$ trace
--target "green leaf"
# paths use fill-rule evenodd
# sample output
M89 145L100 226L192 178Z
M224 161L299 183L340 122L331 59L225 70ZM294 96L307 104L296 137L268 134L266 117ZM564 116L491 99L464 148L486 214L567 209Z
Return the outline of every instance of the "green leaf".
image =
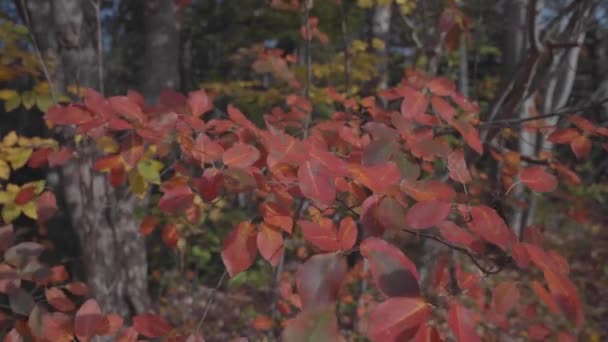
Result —
M13 97L5 101L4 106L6 112L10 112L18 108L21 103L21 97L17 96L18 97Z
M7 203L2 209L2 218L5 223L9 223L16 219L21 214L21 210L18 206L13 203Z
M150 159L144 159L139 161L137 165L137 170L146 181L150 183L159 185L161 182L160 172L164 165L160 162L156 160Z
M24 107L29 110L30 109L36 104L36 95L31 91L26 91L22 93L22 102Z
M46 95L38 95L36 98L36 104L39 109L43 112L47 112L50 107L53 104L52 99L50 95L44 94Z

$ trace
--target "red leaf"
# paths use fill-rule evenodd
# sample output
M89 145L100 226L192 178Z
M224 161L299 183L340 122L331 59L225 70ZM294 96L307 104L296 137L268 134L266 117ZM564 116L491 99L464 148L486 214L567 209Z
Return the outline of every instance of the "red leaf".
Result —
M428 106L428 98L421 92L409 87L405 86L400 90L403 96L403 100L401 106L401 112L403 116L411 120L413 120L417 117L425 113Z
M505 315L514 305L518 303L520 296L520 292L517 285L514 281L504 281L494 288L492 295L492 307L495 313L501 315Z
M85 296L89 293L89 289L87 285L85 283L81 282L74 282L67 284L65 288L70 292L75 295L80 296Z
M406 211L402 204L394 198L387 196L382 199L376 211L377 218L386 230L399 231L403 229L403 221L406 214Z
M405 217L405 223L415 229L428 229L442 222L447 218L451 211L451 204L448 202L437 200L431 200L429 201L419 202L409 209Z
M388 297L416 297L420 295L419 280L419 276L415 266L411 260L404 255L402 251L382 239L371 237L363 241L360 246L360 252L368 260L371 272L376 286L381 293Z
M592 144L591 140L587 137L583 135L580 135L580 136L571 141L570 145L572 150L578 159L581 159L587 156L590 152L592 148Z
M32 168L38 168L45 167L48 163L48 157L51 152L53 152L53 149L49 148L42 148L37 150L33 151L28 162L28 166Z
M46 191L39 195L36 201L38 219L42 222L46 221L53 216L57 209L56 196L50 191Z
M56 309L60 311L67 312L74 310L75 306L73 302L67 297L63 291L57 288L52 287L45 290L45 296L49 304L53 306Z
M467 247L471 248L471 247L475 241L475 237L468 232L458 226L450 221L445 221L437 225L438 226L440 233L447 241Z
M530 326L527 333L530 339L534 341L544 341L548 337L551 335L551 330L548 329L545 325L538 323L537 323Z
M107 314L103 319L103 321L100 327L96 333L98 336L110 335L114 334L123 326L124 320L122 317L116 314Z
M315 202L328 206L332 204L335 199L336 193L336 188L334 180L325 169L316 161L312 160L304 163L298 170L298 178L300 190L301 190L303 195Z
M456 111L448 102L441 98L436 96L432 96L431 103L435 112L443 119L448 122L452 122L456 114Z
M370 314L369 319L368 337L373 341L400 341L404 340L402 334L406 333L416 328L428 319L431 310L428 304L421 298L394 297L396 298L390 298L376 306Z
M467 224L471 230L483 239L500 247L504 250L506 250L511 240L512 234L503 219L498 215L494 209L483 205L472 207L470 213L471 219Z
M166 246L172 249L176 248L178 243L179 237L179 233L175 224L171 223L164 225L162 232L162 239Z
M483 154L483 147L477 129L469 123L460 121L455 119L452 123L453 127L462 135L464 139L471 148L479 154Z
M201 197L205 202L210 202L214 200L220 193L222 188L223 182L223 174L216 169L209 168L205 170L202 177L193 179L193 183L197 191Z
M256 162L260 157L260 153L255 147L248 144L237 143L223 153L223 163L231 167L245 168L250 166Z
M203 114L207 112L213 108L213 105L207 94L202 88L201 90L193 91L188 94L187 102L190 109L190 112L193 116L198 117Z
M58 312L53 313L45 314L42 319L43 319L43 326L42 331L43 331L45 340L56 342L72 342L74 339L74 332L72 328L72 321L70 317L65 314Z
M263 222L260 226L259 232L257 234L257 247L260 253L273 267L278 265L283 253L283 237L280 231L277 229L264 223Z
M456 195L456 194L452 187L444 182L437 180L428 180L412 182L405 180L399 185L401 190L411 197L420 202L424 201L435 200L451 201Z
M140 234L141 234L145 236L151 234L154 230L158 223L158 218L155 216L148 216L144 218L140 224L139 229Z
M557 179L553 174L547 173L543 167L539 166L533 166L525 169L520 172L520 181L531 189L537 192L550 192L554 190L557 186Z
M146 313L138 315L133 318L133 328L140 334L149 338L157 338L166 336L173 328L163 317L153 314Z
M576 326L580 328L583 324L585 320L582 305L576 287L565 274L561 274L545 268L543 271L545 279L552 295L561 310L567 318L576 324Z
M569 121L580 129L588 133L594 133L597 129L595 125L590 121L586 119L579 115L569 115L568 118Z
M464 153L461 149L453 152L448 155L448 165L449 175L452 180L465 184L471 182L472 178L470 173L467 167L464 157Z
M159 201L158 206L160 209L170 214L176 214L184 210L191 205L195 195L188 185L180 182L170 183L171 181L170 181L163 183L163 195ZM165 183L171 184L165 187Z
M438 331L434 327L430 326L423 322L419 328L416 334L412 340L412 342L441 342L442 340L440 336Z
M87 113L80 108L75 106L52 106L45 115L45 119L57 125L79 125L88 121L93 118Z
M83 304L77 312L74 319L74 331L79 340L84 341L89 341L93 337L94 337L97 330L103 322L103 317L98 303L93 299L89 299Z
M427 86L430 91L434 94L438 96L450 96L456 89L455 85L453 81L445 77L435 77L428 82Z
M338 293L347 271L347 265L344 257L334 253L327 254L317 254L308 259L299 269L296 276L296 281L299 294L305 311L320 309L334 304L338 296Z
M347 251L351 249L355 245L357 237L358 232L357 231L357 226L355 222L352 217L348 216L342 219L339 226L338 236L338 240L340 244L342 251Z
M120 155L111 155L109 156L105 156L96 160L93 166L94 169L98 171L106 172L116 168L121 168L123 167L123 163L122 159Z
M126 96L115 96L108 99L110 104L114 111L125 116L127 118L142 123L144 119L143 113L139 105L134 101L130 98Z
M23 186L17 194L13 202L17 205L22 206L26 204L32 200L35 196L35 192L36 190L34 186Z
M355 164L349 164L348 169L351 177L359 183L367 187L374 192L380 194L386 193L399 183L401 176L400 172L397 166L394 162L390 161L383 164L366 167Z
M580 136L579 130L572 128L568 128L564 129L557 129L549 135L548 140L553 143L558 144L565 144L569 143L576 138Z
M255 226L249 222L245 221L238 224L225 239L223 245L221 255L223 262L227 269L230 276L232 277L250 267L254 261L257 253L256 236Z
M397 151L397 144L395 139L386 138L384 139L378 139L374 140L365 147L363 151L362 160L362 165L366 166L370 166L387 163L392 157L393 153Z
M60 150L49 153L48 157L48 161L49 167L54 167L63 165L66 162L73 157L73 153L72 150L66 147L62 147Z
M534 280L531 285L532 289L536 294L551 311L558 314L559 310L557 304L554 299L540 282Z
M230 103L227 108L227 111L230 118L233 122L249 130L254 133L259 134L259 130L257 126L255 126L252 122L248 120L244 114L238 109L232 105Z
M323 251L330 252L334 252L340 250L340 244L337 237L337 233L333 225L326 225L322 226L316 223L308 221L300 220L298 223L302 229L303 234L305 239L310 242Z
M454 333L458 341L462 341L473 342L477 341L481 342L480 338L477 334L475 330L475 324L468 310L460 303L455 302L450 305L448 316L448 324Z

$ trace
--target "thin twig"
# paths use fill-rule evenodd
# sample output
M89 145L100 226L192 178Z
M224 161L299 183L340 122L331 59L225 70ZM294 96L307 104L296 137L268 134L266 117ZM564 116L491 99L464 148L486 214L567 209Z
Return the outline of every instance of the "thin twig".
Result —
M467 256L483 274L495 274L501 271L502 268L493 268L489 269L483 266L475 256L465 248L454 245L434 235L411 230L407 229L402 229L403 231L411 234L438 242L454 250Z
M227 275L227 271L225 269L217 284L215 288L213 289L210 297L205 305L204 311L202 316L197 325L196 330L196 331L197 336L200 332L200 330L205 319L210 309L211 305L215 299L217 293Z
M49 85L49 91L51 95L52 100L54 104L58 104L58 99L57 94L54 88L54 85L51 78L50 73L45 63L41 53L36 39L32 32L32 27L30 21L28 9L24 2L24 0L20 0L21 6L23 9L26 27L27 27L29 36L33 46L37 58L46 80Z
M516 118L504 119L481 122L478 126L492 126L496 125L501 126L501 125L518 124L531 121L539 120L551 117L568 115L585 111L608 102L608 97L602 99L598 101L594 101L590 104L586 106L578 107L574 108L570 107L570 108L567 107L554 112L536 116L524 118Z

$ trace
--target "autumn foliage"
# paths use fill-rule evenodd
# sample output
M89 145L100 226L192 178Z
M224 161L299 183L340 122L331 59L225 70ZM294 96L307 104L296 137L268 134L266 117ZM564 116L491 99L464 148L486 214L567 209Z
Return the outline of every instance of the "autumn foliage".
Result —
M87 284L71 281L63 266L48 267L38 261L46 246L35 242L16 242L11 222L23 215L44 225L58 207L54 193L41 181L19 185L7 183L10 173L26 166L33 168L58 167L81 158L85 147L95 146L101 152L94 162L94 170L106 174L113 187L126 187L143 199L151 190L161 193L155 205L161 214L145 217L139 231L146 236L159 228L167 248L178 248L186 243L179 229L184 219L195 225L207 204L245 194L258 214L239 223L223 239L221 257L230 278L248 269L260 257L276 268L286 256L286 246L290 240L302 239L314 252L291 278L283 278L277 303L284 341L340 341L341 337L338 303L357 295L351 284L364 279L374 285L374 295L364 294L358 302L357 319L371 341L441 341L453 336L460 341L479 341L485 332L511 329L509 317L522 316L518 329L541 339L552 335L562 341L577 340L572 333L586 322L577 290L569 278L569 263L554 250L546 250L534 226L519 238L496 209L483 201L487 175L468 163L483 155L503 161L510 172L510 184L521 183L537 193L552 192L563 183L577 183L576 174L553 158L526 165L507 151L497 151L479 139L479 105L459 93L450 78L429 76L421 71L407 70L400 85L368 97L349 97L328 89L336 110L328 117L316 117L310 99L291 93L282 107L264 115L265 127L259 127L234 105L216 109L213 97L203 89L185 95L166 90L157 104L148 105L137 91L106 98L93 89L86 89L80 102L52 105L44 115L49 126L73 132L73 139L63 145L51 140L5 135L0 146L1 210L4 225L0 230L0 293L8 297L11 316L0 312L0 323L12 326L4 341L19 341L27 336L39 341L89 341L95 336L115 336L117 341L138 341L141 337L183 341L202 341L200 331L183 333L160 316L151 313L135 316L128 325L120 316L101 310L96 300L87 298ZM573 126L554 130L548 139L557 144L569 144L576 157L581 159L591 151L593 138L608 135L608 131L576 115L568 117ZM446 245L465 258L440 257L424 277L402 248L402 240L410 236ZM486 292L485 277L508 269L530 273L530 282L503 280ZM562 323L551 328L535 322L536 315L551 314ZM359 255L367 266L350 267L346 258ZM533 292L538 299L533 303L520 301L522 291ZM43 289L44 303L34 301L31 288ZM311 27L313 39L325 39L314 23ZM259 320L259 326L275 324Z

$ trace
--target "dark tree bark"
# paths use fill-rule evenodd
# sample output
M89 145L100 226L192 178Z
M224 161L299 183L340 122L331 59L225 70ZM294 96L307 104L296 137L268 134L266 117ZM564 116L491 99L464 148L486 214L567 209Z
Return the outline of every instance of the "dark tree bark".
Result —
M113 189L104 175L93 170L93 162L99 153L91 143L83 142L78 145L79 158L68 163L59 170L59 192L63 193L65 205L63 209L78 237L87 281L92 291L93 297L97 299L104 311L117 313L126 316L149 310L150 302L148 294L146 253L144 240L138 232L138 225L132 214L137 201L126 189ZM26 7L26 18L33 31L36 42L43 56L52 62L51 80L53 88L63 93L68 85L96 88L99 83L95 8L91 1L75 0L16 0Z

